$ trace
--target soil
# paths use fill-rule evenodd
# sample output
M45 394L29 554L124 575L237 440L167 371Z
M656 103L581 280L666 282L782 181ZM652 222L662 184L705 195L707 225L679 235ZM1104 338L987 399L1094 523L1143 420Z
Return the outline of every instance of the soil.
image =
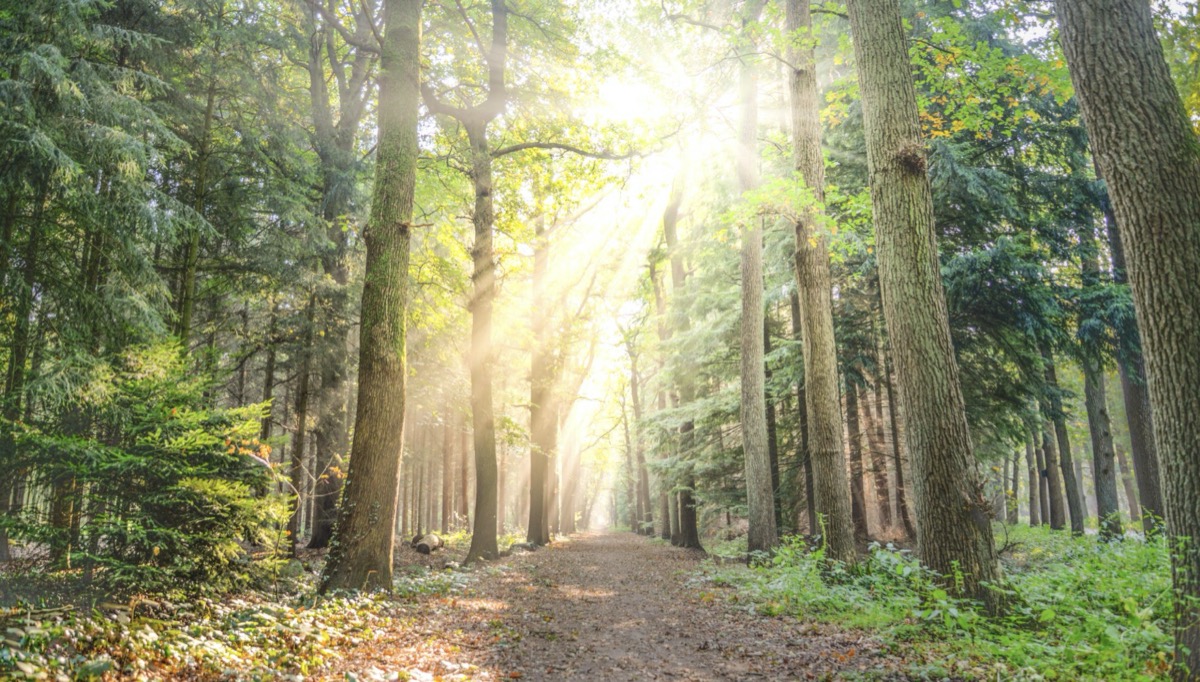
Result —
M345 653L330 679L489 680L790 680L837 679L847 673L873 671L872 678L900 679L887 672L891 661L868 635L785 617L774 618L756 614L733 600L731 591L692 581L704 553L675 548L628 532L581 534L533 552L521 552L481 569L466 592L404 607L394 620L394 625L371 642Z

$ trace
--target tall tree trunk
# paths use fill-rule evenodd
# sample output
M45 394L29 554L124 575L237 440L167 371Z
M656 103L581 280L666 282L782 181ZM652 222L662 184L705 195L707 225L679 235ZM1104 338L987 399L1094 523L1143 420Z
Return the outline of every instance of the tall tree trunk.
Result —
M470 361L471 405L476 484L475 515L471 545L466 561L491 560L499 556L496 533L498 494L495 424L492 400L492 316L495 293L495 270L492 229L494 220L492 162L484 125L467 127L470 142L475 198L473 221L475 242L472 251L474 263L474 291L471 304L472 322Z
M1200 541L1200 456L1200 329L1200 230L1200 151L1156 35L1149 4L1132 0L1061 0L1056 4L1062 44L1101 176L1105 177L1128 260L1129 274L1143 344L1154 429L1160 463L1176 600L1176 657L1172 675L1176 680L1194 679L1200 669Z
M1048 417L1052 422L1055 436L1058 446L1059 463L1061 468L1061 476L1069 514L1072 534L1083 535L1086 518L1086 510L1082 502L1081 485L1076 476L1072 451L1058 384L1056 368L1052 352L1048 346L1042 345L1040 350L1044 366L1044 378L1048 389L1046 399L1049 413Z
M1066 508L1064 504L1062 471L1060 465L1056 438L1049 420L1044 420L1042 424L1042 433L1043 451L1045 460L1044 466L1049 498L1050 525L1053 530L1062 530L1066 525Z
M1085 401L1093 455L1093 476L1101 538L1112 539L1124 535L1120 517L1115 456L1106 396L1106 386L1100 342L1093 339L1084 339L1081 348L1085 388ZM1081 283L1085 293L1101 286L1096 241L1091 225L1083 225L1077 232L1080 244ZM1085 309L1084 314L1093 317L1100 315L1102 311Z
M1135 478L1134 472L1124 451L1118 444L1114 448L1115 456L1120 469L1120 477L1124 490L1129 510L1132 518L1137 518L1140 513L1140 507L1134 478Z
M1035 429L1030 436L1034 439L1039 479L1039 486L1041 521L1041 525L1052 525L1052 508L1049 483L1049 472L1046 459L1044 446L1045 442Z
M741 255L741 316L740 331L741 391L740 410L748 515L748 552L770 552L778 542L767 428L765 397L763 271L761 218L756 216L742 226ZM741 115L736 162L739 189L745 194L759 185L757 144L758 92L753 41L746 34L765 3L761 0L750 0L742 20L742 35L739 42L739 91Z
M277 331L277 319L279 307L279 302L274 302L270 315L266 342L267 348L267 355L264 370L262 401L267 404L266 412L261 421L260 440L265 443L271 438L273 427L273 398L275 383L276 355L277 346L275 338Z
M470 459L469 436L465 418L460 425L459 436L460 434L459 463L458 469L459 475L458 510L458 514L464 527L471 527L468 504L469 496L469 482L470 476L469 463Z
M861 89L883 308L894 353L912 463L918 534L918 552L921 562L943 576L961 575L951 587L983 602L990 611L999 606L999 595L986 587L1001 578L986 502L974 461L940 273L932 201L906 38L897 0L850 0L848 5Z
M805 504L809 527L809 535L815 537L820 533L816 508L814 489L814 473L809 448L809 426L806 383L807 379L796 385L797 408L800 436L797 442L797 456L800 462L803 476L803 488L805 492ZM797 291L793 291L790 298L792 339L802 342L802 327L799 296ZM799 524L797 520L797 532L799 532Z
M814 524L819 520L827 557L836 561L853 562L856 556L850 482L846 474L835 340L832 313L832 293L827 232L823 227L824 171L814 49L807 41L812 25L809 3L804 0L787 0L787 25L790 33L804 32L803 43L793 43L790 50L792 69L790 80L794 149L794 165L817 202L817 208L804 214L795 226L795 260L804 365L804 406L808 427L807 456L812 468L812 486L808 489L815 506Z
M531 401L530 504L527 528L527 541L539 545L549 544L549 526L546 519L546 492L547 472L553 460L556 437L554 432L557 427L557 411L551 403L554 380L554 360L548 323L548 308L545 297L549 245L544 215L539 215L535 222L535 239L531 320L534 345L531 361Z
M782 512L782 491L780 485L780 471L778 438L777 415L776 405L770 394L770 387L772 380L772 373L765 364L764 399L766 403L766 430L771 482L774 518L777 532L782 532L783 521ZM772 350L770 340L770 320L764 319L763 340L764 357L769 356Z
M440 528L442 535L448 534L451 530L450 523L452 513L454 472L453 471L454 460L453 451L453 434L450 417L451 407L447 404L444 409L442 421L443 438L442 442Z
M872 387L871 401L864 400L861 405L864 419L864 430L869 448L875 496L881 526L885 529L890 528L893 523L891 509L890 487L884 441L884 434L882 422L882 404L881 377L876 377ZM877 369L882 367L882 358L877 358ZM865 390L862 398L866 398Z
M399 463L404 441L405 389L406 384L405 327L408 287L408 270L417 155L417 109L419 86L419 47L421 3L417 0L385 0L378 115L379 119L377 163L371 214L364 235L367 250L361 318L358 401L349 470L338 520L320 586L323 593L333 589L392 589L395 514L399 489Z
M1034 443L1031 432L1026 431L1025 458L1028 476L1027 485L1029 496L1029 524L1032 528L1041 524L1041 479L1034 447Z
M857 386L847 376L845 386L845 408L848 443L852 513L855 537L857 541L862 542L866 540L869 534L866 513L863 473L863 461L861 445L861 434L859 425L858 394Z
M900 435L897 403L894 388L894 375L891 369L890 353L886 358L885 366L886 382L885 386L887 399L891 434L893 462L893 468L896 474L897 512L903 524L906 536L913 539L918 535L908 507L902 452L902 441Z
M1145 532L1150 536L1160 531L1164 514L1159 459L1153 431L1153 423L1149 392L1146 385L1145 368L1140 335L1136 325L1130 324L1117 332L1128 337L1121 345L1125 350L1118 362L1118 367L1129 433L1140 507L1135 519L1140 518ZM1114 284L1128 284L1128 279L1123 246L1111 206L1106 197L1104 204L1105 221L1110 245Z
M1010 488L1007 492L1006 513L1006 522L1010 525L1015 525L1019 523L1019 502L1020 480L1020 452L1013 453L1011 464L1011 479Z
M309 296L305 314L305 327L301 347L301 355L295 406L296 426L293 434L289 476L294 497L288 524L289 554L294 557L301 530L300 524L301 508L305 501L306 479L304 468L307 439L308 406L310 394L310 385L315 298L315 294Z

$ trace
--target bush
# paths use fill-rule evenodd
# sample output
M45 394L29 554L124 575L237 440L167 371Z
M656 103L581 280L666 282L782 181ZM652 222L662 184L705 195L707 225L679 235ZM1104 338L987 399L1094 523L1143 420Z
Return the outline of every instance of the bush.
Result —
M271 557L287 512L284 498L272 491L276 475L268 461L269 447L256 441L263 405L228 410L210 407L211 382L190 375L175 345L162 345L132 351L114 362L92 367L86 380L62 406L65 417L52 425L32 425L16 431L18 467L27 473L34 501L5 521L14 539L45 546L54 569L82 569L85 577L113 590L172 591L224 590L246 584L263 564L250 561L250 547L260 547L264 557Z
M737 587L737 599L746 599L759 611L841 624L873 631L919 671L934 663L939 674L1024 679L1149 680L1166 678L1172 644L1170 633L1171 606L1169 561L1163 540L1105 543L1094 536L1076 537L1040 528L1012 528L1005 566L1010 608L1003 617L987 617L975 603L951 597L909 552L874 544L868 557L852 568L827 566L821 553L796 540L782 545L771 564L753 569L709 569L708 580Z

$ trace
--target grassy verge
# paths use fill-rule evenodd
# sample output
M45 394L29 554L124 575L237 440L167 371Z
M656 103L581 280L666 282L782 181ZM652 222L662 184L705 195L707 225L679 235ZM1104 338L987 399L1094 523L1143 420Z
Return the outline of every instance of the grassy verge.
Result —
M919 678L963 677L968 679L1165 680L1171 651L1169 619L1171 612L1169 564L1163 541L1102 543L1094 536L1070 537L1067 533L1021 527L1008 529L1004 561L1011 607L1003 617L987 617L972 603L950 597L908 552L873 545L869 557L853 568L826 569L819 549L811 550L798 541L785 544L770 562L751 569L710 564L704 568L703 581L735 588L732 598L768 615L786 615L862 629L879 638L907 666L906 673Z

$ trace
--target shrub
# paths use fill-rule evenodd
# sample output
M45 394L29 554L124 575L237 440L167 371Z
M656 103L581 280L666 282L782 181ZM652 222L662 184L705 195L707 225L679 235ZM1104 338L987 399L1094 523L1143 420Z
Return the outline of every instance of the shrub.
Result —
M172 591L224 590L247 583L262 564L250 561L250 549L257 546L269 558L286 515L285 499L271 491L276 475L268 461L269 447L256 441L263 406L227 409L209 407L212 382L190 375L176 346L162 345L131 351L115 361L94 367L61 410L67 416L53 424L28 426L17 430L18 467L28 473L33 502L5 521L15 539L46 546L53 568L80 568L103 587L119 590Z

